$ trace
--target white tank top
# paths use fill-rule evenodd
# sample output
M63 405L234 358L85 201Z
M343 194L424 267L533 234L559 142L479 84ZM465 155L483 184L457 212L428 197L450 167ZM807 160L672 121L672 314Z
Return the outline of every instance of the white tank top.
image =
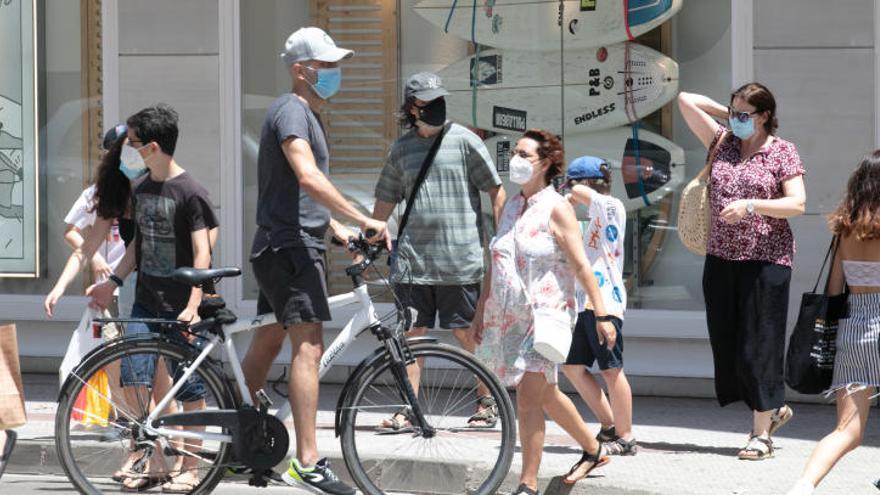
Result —
M843 260L843 268L846 280L850 286L863 287L880 287L880 262L871 262Z

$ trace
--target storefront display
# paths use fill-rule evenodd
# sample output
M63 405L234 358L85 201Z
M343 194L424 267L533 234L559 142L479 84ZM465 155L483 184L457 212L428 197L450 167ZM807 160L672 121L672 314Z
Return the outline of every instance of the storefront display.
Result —
M0 277L36 277L39 272L39 235L38 176L36 117L36 93L35 0L1 0L0 5L0 87Z

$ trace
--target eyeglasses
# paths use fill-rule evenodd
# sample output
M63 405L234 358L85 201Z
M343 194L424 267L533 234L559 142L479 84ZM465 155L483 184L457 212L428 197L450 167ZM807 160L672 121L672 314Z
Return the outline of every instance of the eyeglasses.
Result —
M758 111L750 112L741 112L735 111L732 107L728 106L728 113L731 119L734 119L738 121L743 123L749 120L751 116L762 112Z

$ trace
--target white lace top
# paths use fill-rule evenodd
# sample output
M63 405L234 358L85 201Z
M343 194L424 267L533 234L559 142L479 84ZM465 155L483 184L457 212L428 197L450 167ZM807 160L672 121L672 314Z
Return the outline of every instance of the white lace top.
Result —
M843 260L843 268L846 280L850 286L863 287L880 287L880 262L853 261L847 260Z

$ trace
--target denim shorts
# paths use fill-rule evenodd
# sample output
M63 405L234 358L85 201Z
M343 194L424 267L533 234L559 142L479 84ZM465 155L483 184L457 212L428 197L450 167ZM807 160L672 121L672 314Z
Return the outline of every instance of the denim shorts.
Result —
M123 386L143 386L152 387L155 370L156 357L143 354L135 354L122 360L121 365L121 381ZM175 395L176 399L183 402L192 402L204 399L207 395L207 390L201 376L196 372L187 379L187 381ZM135 302L132 308L131 318L154 318L175 319L178 315L156 313ZM163 331L152 324L140 323L128 323L126 330L126 335L131 335L143 333L163 333ZM165 360L169 374L175 382L184 373L182 363ZM187 344L186 338L179 331L173 330L164 332L172 341ZM192 344L198 348L203 347L203 340L198 339Z

